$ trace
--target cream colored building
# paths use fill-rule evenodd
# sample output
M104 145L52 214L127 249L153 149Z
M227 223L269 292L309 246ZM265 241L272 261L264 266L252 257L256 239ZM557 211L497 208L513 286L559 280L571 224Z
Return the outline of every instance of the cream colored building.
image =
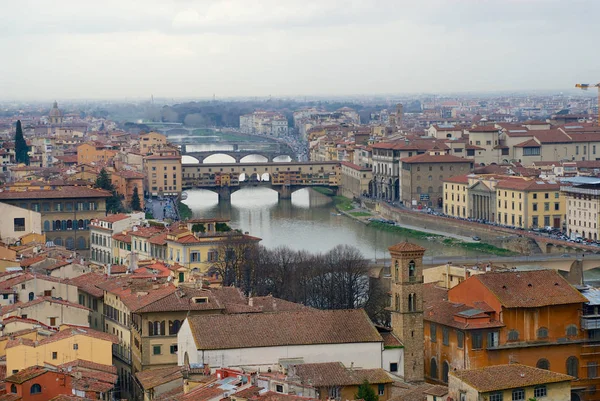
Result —
M167 138L165 135L155 132L148 133L142 134L141 133L139 142L140 152L144 155L150 153L154 150L159 149L167 145Z
M533 400L556 401L579 400L579 395L574 396L578 398L572 398L571 389L571 383L573 377L563 374L518 364L498 365L477 369L453 371L449 372L449 396L455 401L479 401L484 400L493 401L514 400L518 401Z
M472 275L485 273L487 270L485 268L481 269L477 268L462 266L454 266L456 265L447 264L428 268L423 270L423 279L425 284L430 283L434 283L438 286L449 289L454 287Z
M89 327L89 323L90 313L89 309L81 305L50 297L40 297L31 301L25 302L21 302L2 308L2 318L5 319L12 316L18 316L36 320L51 327L57 327L63 324L68 324L86 327Z
M14 244L22 235L30 233L42 234L42 224L41 213L6 203L0 203L0 216L4 216L0 220L0 237L5 244Z
M177 196L181 193L182 177L182 163L180 155L149 155L144 157L145 183L145 191L153 196L163 195L168 196Z
M347 162L341 162L341 183L340 185L341 195L351 199L356 197L360 197L370 193L369 189L372 178L372 169L368 167L363 167Z
M567 233L572 239L580 238L596 240L600 237L600 179L593 177L573 177L563 181L561 188L561 193L566 199L566 221Z

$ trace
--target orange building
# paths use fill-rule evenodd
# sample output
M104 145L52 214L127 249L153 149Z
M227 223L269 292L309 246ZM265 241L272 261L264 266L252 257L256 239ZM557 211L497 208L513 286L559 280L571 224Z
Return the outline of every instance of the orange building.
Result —
M599 351L595 351L591 343L597 330L586 330L582 325L582 315L589 302L583 295L554 270L492 272L472 276L450 290L430 284L425 285L424 298L425 377L432 382L448 382L448 375L450 371L514 363L518 363L567 374L576 378L573 382L574 399L591 400L600 400L600 394L590 390L600 383L598 375ZM583 325L591 328L596 325Z
M130 206L134 188L137 188L140 201L140 205L143 211L144 205L144 174L133 170L121 170L119 171L115 171L111 173L111 181L117 192L125 197L125 205Z
M92 163L102 162L105 163L113 159L118 152L109 145L103 143L97 142L91 142L87 143L83 143L77 146L77 164Z
M141 134L139 142L140 142L140 152L145 155L159 149L167 146L167 138L165 135L155 132L151 132L149 133Z

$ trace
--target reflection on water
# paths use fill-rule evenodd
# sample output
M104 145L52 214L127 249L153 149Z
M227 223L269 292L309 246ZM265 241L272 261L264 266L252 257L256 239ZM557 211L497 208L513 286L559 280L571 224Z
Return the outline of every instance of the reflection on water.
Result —
M450 247L424 239L418 239L399 234L379 231L347 217L336 215L330 198L309 189L303 189L293 193L292 200L278 200L277 192L263 187L242 189L232 194L231 202L219 202L216 194L206 190L187 190L188 198L184 202L194 211L194 217L218 217L230 219L233 227L247 231L252 235L262 238L262 244L270 248L285 245L298 250L302 249L314 252L324 252L340 244L347 244L357 247L368 259L388 257L387 247L407 239L428 249L425 255L432 256L446 255L451 256L473 255L477 254L458 247Z

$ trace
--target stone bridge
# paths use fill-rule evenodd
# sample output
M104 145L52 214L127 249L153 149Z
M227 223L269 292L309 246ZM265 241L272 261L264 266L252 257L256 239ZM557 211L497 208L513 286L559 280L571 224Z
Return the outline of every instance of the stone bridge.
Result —
M199 163L203 163L206 158L213 155L226 155L232 157L236 163L240 163L243 158L247 156L256 155L261 156L266 158L268 162L274 162L274 159L280 156L289 156L293 162L296 158L293 152L287 152L264 150L233 150L229 151L223 150L206 151L196 152L184 152L182 148L182 154L193 157L198 160Z
M230 200L232 193L246 187L257 186L268 187L278 192L280 199L290 199L293 192L300 189L310 187L326 187L336 194L340 181L340 162L298 162L278 163L267 162L261 163L209 164L183 164L182 169L182 189L205 189L215 192L219 195L219 200Z

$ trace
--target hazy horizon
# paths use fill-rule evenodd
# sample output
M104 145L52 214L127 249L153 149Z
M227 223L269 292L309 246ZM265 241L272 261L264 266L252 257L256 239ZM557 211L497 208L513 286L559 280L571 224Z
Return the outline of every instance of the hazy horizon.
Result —
M209 99L256 98L343 97L391 97L406 94L472 94L546 91L571 94L575 83L597 83L600 57L595 50L600 31L593 17L600 11L600 2L589 0L574 1L544 0L494 0L483 2L475 0L434 0L418 2L395 0L245 0L136 0L99 2L23 0L3 4L0 19L0 50L5 56L0 71L0 100L150 99L152 93L156 99Z

